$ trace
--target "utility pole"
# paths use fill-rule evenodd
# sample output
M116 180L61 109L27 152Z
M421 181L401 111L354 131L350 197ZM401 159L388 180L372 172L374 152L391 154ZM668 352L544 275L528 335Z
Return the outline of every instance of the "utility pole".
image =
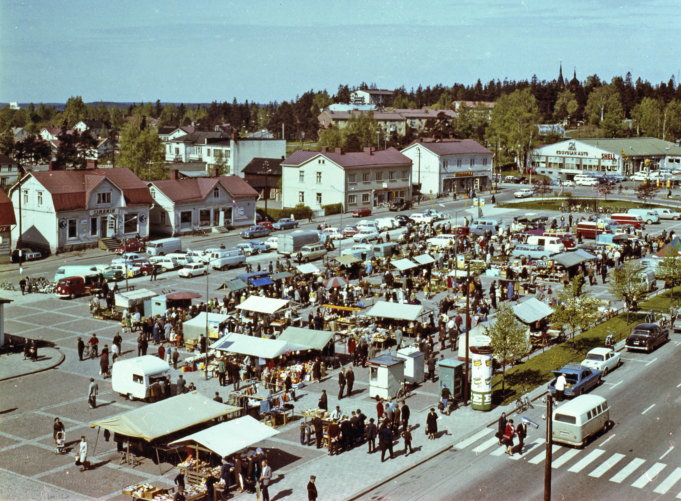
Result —
M469 395L469 332L469 308L470 290L469 286L470 274L470 261L467 265L466 300L465 329L466 329L465 344L465 382L464 405L468 405Z
M550 393L547 396L547 403L546 416L547 420L546 433L546 448L545 471L544 494L544 501L550 501L551 499L552 451L552 397Z
M268 181L269 165L268 160L264 161L265 175L265 188L264 192L265 204L265 221L268 221L268 205L267 207L268 199Z

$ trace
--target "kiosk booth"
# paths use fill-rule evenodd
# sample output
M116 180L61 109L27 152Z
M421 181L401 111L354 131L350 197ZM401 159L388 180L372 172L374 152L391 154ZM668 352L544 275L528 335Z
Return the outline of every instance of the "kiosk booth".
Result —
M155 356L147 355L130 359L119 359L112 367L112 387L113 391L125 396L131 400L135 398L143 400L149 397L151 388L155 383L165 380L166 376L170 375L170 366L166 361L162 360Z
M395 358L388 355L384 355L367 361L370 371L369 396L377 398L392 399L396 397L404 381L404 368L405 360L401 358Z
M141 316L150 316L152 313L152 303L151 299L159 295L158 293L147 289L137 289L139 290L129 291L122 293L118 292L115 296L115 306L119 309L126 309L130 312L136 310L140 312Z
M463 395L464 381L465 377L464 372L464 361L449 359L443 359L438 362L439 372L439 393L440 395L444 385L446 384L451 393L453 399L462 399Z
M397 351L396 356L405 360L404 372L404 377L406 381L412 384L422 383L424 380L424 358L425 354L419 351L417 347L411 346Z
M201 294L195 292L183 291L158 296L151 298L151 315L154 316L158 315L162 316L170 308L181 308L182 310L186 310L192 305L192 299L197 299L202 297Z

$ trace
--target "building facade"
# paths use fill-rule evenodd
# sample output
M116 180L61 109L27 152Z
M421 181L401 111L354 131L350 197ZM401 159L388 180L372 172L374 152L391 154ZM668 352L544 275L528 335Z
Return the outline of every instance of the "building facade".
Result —
M325 129L331 127L332 125L342 129L346 127L351 117L359 118L361 114L373 113L373 117L384 132L388 134L394 132L401 136L405 135L406 131L406 120L401 114L393 112L377 111L362 111L354 109L351 111L340 111L324 110L318 117L320 129Z
M10 186L17 181L20 173L19 164L14 160L0 153L0 187L6 187Z
M259 193L238 176L219 176L215 168L210 178L179 179L177 170L171 171L171 180L152 181L149 185L151 195L155 202L151 212L150 225L152 233L157 234L174 236L192 232L201 229L205 230L217 227L237 227L255 225L256 211L256 203Z
M605 138L572 139L536 148L531 154L528 162L539 174L543 174L553 179L572 180L576 174L597 173L601 175L632 175L637 172L648 170L652 171L664 168L672 168L681 169L681 147L673 143L654 138L619 138L615 139Z
M283 189L282 206L288 208L301 204L308 206L314 210L320 210L326 205L342 203L344 210L351 211L359 207L371 207L398 198L410 198L412 181L411 176L411 160L392 147L387 150L377 151L373 148L366 148L361 152L345 153L342 148L336 148L333 153L322 147L322 152L298 150L282 162L282 185Z
M149 225L148 220L150 207L154 203L147 186L127 168L111 168L103 169L92 168L81 170L52 170L29 173L10 189L9 195L13 205L17 223L16 231L12 231L12 245L16 246L20 238L23 247L54 253L82 249L96 246L99 239L117 235L121 237L148 236Z
M389 105L392 101L393 91L389 90L371 89L367 89L365 90L356 90L351 93L351 102L354 104L366 105L370 104L375 105Z
M420 193L424 196L457 192L466 192L472 189L476 190L488 189L490 185L493 153L475 141L470 139L463 140L451 139L434 140L421 138L402 150L402 154L409 158L412 162L412 176L414 184L421 185Z
M10 262L11 258L11 232L16 223L16 218L11 201L4 191L0 189L0 264L4 264Z
M262 199L270 199L281 200L281 191L280 187L282 169L280 164L284 161L284 157L278 158L261 158L255 157L243 170L244 178L247 183L259 192Z

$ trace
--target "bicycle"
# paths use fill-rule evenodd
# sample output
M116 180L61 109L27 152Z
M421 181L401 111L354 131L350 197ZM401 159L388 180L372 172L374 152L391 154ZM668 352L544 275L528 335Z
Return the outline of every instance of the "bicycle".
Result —
M525 410L534 409L534 408L528 396L523 397L521 394L516 401L516 411L519 413L525 411Z
M94 352L94 351L91 346L92 345L86 344L83 351L83 359L89 359L93 358Z
M400 388L397 393L396 395L396 399L402 399L406 398L411 395L410 394L410 385L407 381L403 381L400 386Z

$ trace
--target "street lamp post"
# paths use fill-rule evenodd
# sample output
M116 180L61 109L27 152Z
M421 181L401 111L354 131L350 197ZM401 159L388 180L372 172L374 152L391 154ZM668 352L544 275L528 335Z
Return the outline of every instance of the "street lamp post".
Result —
M209 313L210 313L208 305L209 303L209 278L208 265L206 268L206 293L207 299L206 303L207 307L206 316L206 324L205 329L206 345L208 344L209 334ZM205 358L204 363L204 370L205 380L207 380L208 354L207 348L204 354Z
M267 222L268 218L268 205L267 207L269 193L268 192L268 175L271 171L271 169L269 169L269 163L266 159L264 162L264 166L265 170L264 169L265 179L265 188L264 192L265 204L265 219Z

